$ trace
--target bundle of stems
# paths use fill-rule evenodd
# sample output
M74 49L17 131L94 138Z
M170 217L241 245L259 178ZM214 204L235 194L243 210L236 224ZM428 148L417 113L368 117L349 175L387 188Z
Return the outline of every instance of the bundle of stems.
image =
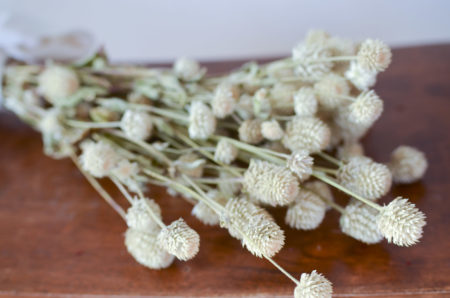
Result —
M185 261L193 258L199 250L200 237L182 218L165 224L159 204L146 195L148 184L165 186L174 199L184 199L193 205L192 215L205 224L223 227L255 256L266 259L295 283L294 297L329 297L332 293L331 283L322 275L314 271L295 278L273 259L284 245L284 233L267 210L266 206L287 206L285 223L294 229L311 230L319 227L329 208L341 213L340 226L343 233L368 244L376 244L384 239L400 246L409 246L419 242L425 222L425 215L405 198L399 197L384 206L376 201L388 193L392 183L411 183L421 179L428 167L424 153L410 146L399 146L385 164L376 162L366 156L359 141L383 112L383 102L370 87L374 85L377 75L388 67L391 60L391 51L382 41L370 39L358 43L332 36L322 31L310 31L304 40L293 49L291 57L264 64L250 62L235 70L221 76L206 76L206 69L194 60L183 58L177 60L172 68L157 68L112 65L99 53L81 65L66 65L49 62L44 65L25 65L12 62L7 66L4 78L4 105L42 133L45 154L57 158L71 158L89 182L126 223L125 246L137 262L152 269L167 268L176 258ZM130 204L125 211L101 185L105 179L111 180ZM331 186L349 195L349 203L344 207L334 201Z

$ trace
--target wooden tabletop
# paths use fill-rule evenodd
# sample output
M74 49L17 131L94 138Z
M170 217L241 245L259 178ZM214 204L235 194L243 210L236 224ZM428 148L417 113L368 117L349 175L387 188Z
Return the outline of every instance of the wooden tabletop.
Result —
M69 160L53 160L43 155L40 136L9 113L1 112L0 120L0 295L7 296L117 295L122 296L142 295L149 296L292 296L294 284L268 263L251 255L222 228L203 226L190 215L191 206L182 200L170 197L161 188L151 187L151 194L161 205L165 221L169 222L181 216L198 231L202 239L200 252L194 260L188 262L176 261L170 268L160 271L152 271L137 264L126 251L123 242L123 234L126 228L120 217L104 203ZM395 49L392 66L380 76L375 90L385 101L385 112L364 141L366 152L377 161L387 161L390 153L397 145L406 144L416 146L425 151L430 163L429 169L423 181L407 186L394 186L386 201L397 195L408 197L427 215L428 224L425 228L423 240L417 245L407 249L385 243L369 246L343 235L338 228L338 213L330 211L320 228L309 232L292 230L283 224L284 209L275 211L276 220L285 229L287 238L285 247L275 258L282 266L295 275L317 269L333 282L336 296L450 296L450 178L450 45ZM209 64L209 70L221 71L235 67L238 63L221 63ZM110 189L117 199L123 200L115 190Z

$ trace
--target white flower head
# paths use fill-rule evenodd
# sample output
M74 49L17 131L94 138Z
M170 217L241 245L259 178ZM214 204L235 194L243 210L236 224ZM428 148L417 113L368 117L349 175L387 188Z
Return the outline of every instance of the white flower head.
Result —
M264 161L252 159L245 173L244 172L243 186L250 196L261 202L274 206L282 205L286 205L292 202L298 194L299 186L297 178L287 168L269 163Z
M390 48L386 44L379 40L367 39L361 44L357 55L358 59L357 61L363 68L374 71L384 71L389 65L391 63L392 55Z
M286 127L285 134L282 140L284 146L292 151L304 149L311 153L315 153L327 148L330 141L331 132L327 125L319 119L314 117L297 117L287 123Z
M323 275L319 273L314 269L310 274L303 273L300 278L300 282L296 287L294 291L294 297L297 298L331 298L333 290L332 287L332 283L326 279Z
M199 250L200 238L197 232L188 226L182 218L180 218L164 228L160 232L157 237L157 240L160 246L164 248L168 253L175 255L178 259L186 261L195 257Z
M195 101L190 105L189 120L189 129L188 127L189 136L194 139L206 139L213 134L216 128L216 119L210 108L205 104L199 101Z
M315 93L314 89L310 87L301 87L294 95L294 104L295 114L298 116L313 116L317 113L318 103Z
M349 110L349 116L351 121L357 124L368 126L372 125L380 116L383 110L383 102L373 90L363 92L348 106Z
M293 96L297 89L297 88L294 84L282 83L275 83L270 91L270 98L271 108L278 113L285 114L289 114L293 112L293 104L294 100Z
M251 119L249 120L245 120L240 126L238 130L239 135L239 139L244 142L251 144L256 144L262 141L263 140L263 136L261 130L261 124L262 124L261 120L257 119Z
M44 136L47 135L56 140L61 140L64 136L65 128L60 120L61 114L61 109L57 108L46 109L45 113L40 120L38 124L39 129Z
M219 162L226 164L229 164L233 162L236 158L238 154L238 149L231 143L225 139L221 139L217 144L215 150L214 159Z
M313 158L310 156L308 151L306 150L298 150L292 153L287 161L287 165L290 170L294 173L296 174L300 181L304 181L308 179L312 173L313 162Z
M48 66L38 77L38 88L40 92L45 98L49 102L53 104L58 106L63 104L65 99L76 92L80 85L80 83L76 73L71 69L66 67L60 66Z
M323 220L326 212L326 205L322 199L318 196L312 192L307 190L301 189L293 204L290 205L287 210L285 220L286 224L295 229L310 230L317 228Z
M195 60L184 57L177 59L173 67L174 71L177 76L178 77L184 81L197 81L201 79L205 74L206 73L206 69L201 67L199 63Z
M153 218L150 212L155 216L160 219L162 219L161 214L161 210L158 204L154 200L146 198L135 199L135 200L130 208L128 208L126 215L126 220L128 227L137 230L147 233L153 231L159 231L159 227L157 223Z
M268 118L271 114L272 110L272 105L271 100L274 101L268 96L268 92L266 88L259 88L255 93L253 97L253 113L257 118L264 119Z
M365 135L370 128L372 126L370 125L358 123L353 122L350 116L350 111L347 104L347 106L342 106L334 111L334 125L336 129L334 136L337 132L343 140L347 142L355 142Z
M221 171L219 174L220 181L218 185L220 192L229 197L234 195L238 193L241 189L242 185L240 182L231 180L229 180L235 177L226 171Z
M224 118L229 115L233 113L235 109L240 95L238 87L228 83L223 83L218 85L215 91L211 104L214 115L218 118Z
M284 245L285 234L266 210L244 199L234 199L229 199L225 207L227 213L221 216L221 227L227 228L232 236L241 240L243 245L254 255L260 257L267 256L272 257L281 250Z
M424 213L417 209L415 205L406 199L401 197L398 197L382 208L377 219L377 225L379 230L388 241L400 246L410 246L417 243L422 236L423 228L426 224Z
M326 47L320 44L316 43L301 43L292 49L292 56L293 60L296 64L295 72L300 76L309 78L314 79L319 79L325 74L329 72L333 65L333 62L324 61L331 56L330 50Z
M138 263L151 269L161 269L169 267L172 263L174 259L174 256L166 252L157 242L157 238L158 232L152 231L148 232L144 232L135 229L129 228L125 234L125 245L128 251Z
M336 108L341 105L343 101L342 96L348 95L350 91L350 88L345 78L342 77L334 73L331 73L324 76L314 85L314 89L318 96L318 101L320 106L328 110L332 110Z
M362 67L357 61L351 61L349 69L344 74L347 79L357 88L364 91L369 89L371 87L376 83L377 73L376 71L367 69Z
M333 202L334 201L334 197L330 188L327 184L323 182L318 180L313 180L315 181L310 181L304 184L303 187L329 202ZM332 207L327 204L326 209L327 210L331 209Z
M131 139L140 141L148 139L151 136L153 128L152 118L148 113L140 111L128 110L123 114L121 121L120 126L125 135Z
M348 159L348 162L339 168L337 176L339 182L345 187L370 200L375 200L386 194L390 189L392 182L392 176L387 166L374 162L369 158L362 156L356 156Z
M398 147L392 152L389 167L392 173L394 182L399 183L412 183L421 179L424 175L428 166L428 163L424 153L413 147L403 145Z
M95 177L101 178L109 175L112 171L122 159L117 153L111 145L103 141L94 142L90 141L87 141L82 144L82 153L80 157L81 167L86 171Z
M268 121L264 121L261 125L261 132L263 136L265 139L273 141L278 140L282 138L284 134L284 132L279 123L275 119Z
M340 220L340 225L342 232L354 238L367 244L374 244L380 242L383 238L383 236L378 229L376 220L377 220L378 211L370 206L361 202L356 200L352 200L345 208L345 212L341 215Z

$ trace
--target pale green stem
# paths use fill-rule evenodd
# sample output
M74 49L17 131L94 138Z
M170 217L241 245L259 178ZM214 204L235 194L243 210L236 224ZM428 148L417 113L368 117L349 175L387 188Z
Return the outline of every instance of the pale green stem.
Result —
M211 153L201 149L201 147L189 138L187 137L183 134L178 131L176 131L176 135L184 142L190 146L197 149L206 157L212 161L213 161L221 166L226 170L232 174L239 177L242 175L227 165L215 160L213 155Z
M317 152L316 154L328 161L340 167L341 165L342 167L342 162L339 160L330 155L325 153L326 152Z
M73 162L88 181L91 185L100 195L126 222L126 214L125 212L115 201L109 194L98 182L95 178L85 171L83 169L79 163L76 156L72 153L70 156Z
M264 258L265 258L270 262L279 270L286 276L290 279L297 285L298 285L301 283L296 279L283 268L271 258L267 256L264 256Z
M184 174L182 174L182 178L189 184L201 195L210 202L210 204L216 205L215 206L219 209L224 209L223 206L208 197L199 186L186 175ZM220 214L219 215L220 217Z
M211 184L219 184L223 182L235 182L237 183L242 182L243 179L238 177L234 178L195 178L192 180L198 183Z
M132 107L135 107L144 110L152 112L162 116L181 121L185 122L189 122L189 117L188 115L172 111L173 110L159 108L151 106L138 104L128 104Z
M337 174L338 170L322 167L317 166L313 166L313 168L314 170L330 174L335 175Z
M99 129L104 128L115 128L120 127L120 122L116 121L117 122L93 122L81 121L70 119L68 119L64 122L70 126L78 128L92 129L99 128Z
M378 211L382 211L383 207L382 207L376 203L364 198L350 190L342 186L338 183L324 174L319 172L313 171L312 177L313 176L325 182L342 191L357 199L370 206L373 208L377 209Z

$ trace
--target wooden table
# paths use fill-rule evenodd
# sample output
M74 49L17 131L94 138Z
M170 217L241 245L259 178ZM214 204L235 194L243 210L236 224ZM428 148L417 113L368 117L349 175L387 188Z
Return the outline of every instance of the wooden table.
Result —
M169 197L161 188L151 187L151 194L162 206L165 221L169 222L181 216L198 231L202 239L200 254L191 262L176 261L168 270L152 271L137 264L127 252L123 244L124 223L99 197L69 160L53 160L43 155L39 135L10 114L1 112L0 120L0 294L4 296L116 295L221 296L292 296L294 285L267 262L252 256L235 240L230 238L225 230L200 224L190 214L190 206L182 200ZM422 243L410 248L397 247L386 243L370 246L358 242L342 234L338 228L338 213L331 211L318 229L310 232L292 230L283 225L283 210L275 212L276 219L286 231L287 237L286 247L274 258L290 272L296 275L316 269L326 275L334 284L336 296L450 296L450 178L450 45L438 45L394 50L394 60L387 72L380 75L376 90L385 101L385 112L364 141L367 153L379 161L387 161L391 151L399 144L414 145L425 151L430 162L430 167L423 181L407 186L395 186L387 200L398 195L409 197L429 217ZM210 70L219 71L235 67L238 63L211 63ZM120 199L118 192L112 193Z

